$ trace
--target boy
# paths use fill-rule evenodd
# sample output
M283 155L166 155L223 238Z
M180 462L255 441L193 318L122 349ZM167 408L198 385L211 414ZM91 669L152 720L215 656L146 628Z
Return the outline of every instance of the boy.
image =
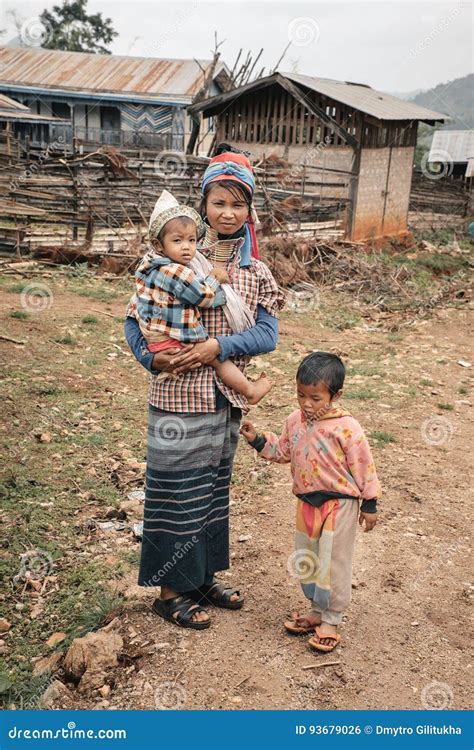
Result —
M369 531L375 526L377 519L377 499L380 489L369 445L361 426L347 411L336 403L341 394L345 376L345 368L339 357L329 353L317 352L309 355L300 363L296 377L299 408L286 419L280 439L273 433L258 434L250 420L243 421L241 432L262 458L279 463L290 463L293 479L293 491L298 499L296 516L295 551L290 559L295 567L305 595L311 602L311 613L301 616L295 612L292 620L284 624L290 633L314 633L308 644L317 651L332 651L341 641L338 628L351 597L352 563L357 521Z

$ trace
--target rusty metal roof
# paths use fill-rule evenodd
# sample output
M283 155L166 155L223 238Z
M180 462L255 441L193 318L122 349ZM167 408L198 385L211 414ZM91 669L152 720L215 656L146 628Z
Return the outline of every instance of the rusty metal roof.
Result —
M61 118L51 115L40 115L32 112L30 108L11 98L5 95L0 93L0 121L36 122L41 123L66 124L70 124L70 120L65 118Z
M191 59L164 59L82 53L36 48L8 47L2 46L0 50L0 82L5 89L7 84L13 87L87 93L100 95L104 93L126 95L132 99L138 94L173 101L177 98L188 104L203 82L203 73L196 62ZM205 71L210 64L211 60L198 60ZM219 65L216 74L223 68Z
M439 113L379 91L363 84L326 79L291 73L281 73L287 78L295 82L337 101L381 120L439 120L443 121L451 118Z
M29 108L17 101L5 95L0 93L0 110L3 110L11 112L14 111L20 111L28 112Z
M280 72L258 80L224 94L213 97L190 107L189 111L193 112L202 111L206 114L217 114L218 110L221 105L241 96L246 93L274 83L278 83L279 78L285 78L295 83L304 94L304 88L317 92L333 100L341 103L381 120L416 120L429 122L450 120L449 116L425 108L373 89L367 85L313 77L292 73Z
M463 163L474 157L474 130L443 130L435 132L432 140L428 162L442 162Z

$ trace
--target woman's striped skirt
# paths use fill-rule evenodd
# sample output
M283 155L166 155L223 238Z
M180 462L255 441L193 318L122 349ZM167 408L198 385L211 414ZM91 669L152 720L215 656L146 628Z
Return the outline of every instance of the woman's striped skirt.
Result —
M215 572L229 567L229 491L233 460L238 440L241 411L228 405L214 413L187 414L166 412L149 405L147 467L142 548L138 584L144 586L168 586L179 592L187 591L211 581Z

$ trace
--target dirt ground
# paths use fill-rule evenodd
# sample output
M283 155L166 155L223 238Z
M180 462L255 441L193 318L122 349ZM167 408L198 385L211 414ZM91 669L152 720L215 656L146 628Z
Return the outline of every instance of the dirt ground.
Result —
M9 451L4 485L14 489L4 505L5 531L1 560L7 573L0 603L12 627L3 638L3 671L18 685L26 684L32 661L49 652L45 642L53 632L64 631L71 640L81 611L87 616L87 602L111 590L120 598L119 627L127 645L127 656L110 678L111 695L82 695L71 687L70 694L52 705L57 708L155 709L164 706L191 709L405 709L470 707L471 657L469 653L471 584L469 548L472 423L472 368L458 364L473 362L471 344L473 324L469 306L434 309L431 315L391 333L362 320L340 331L330 325L342 301L337 298L303 314L284 312L278 351L254 361L253 373L265 368L276 384L272 394L251 414L259 428L277 429L295 406L293 379L297 362L312 348L339 352L348 366L345 405L362 422L369 436L384 491L377 528L369 534L358 533L351 605L343 622L341 647L331 654L318 656L308 648L305 637L289 637L281 624L290 611L306 607L299 585L288 573L287 560L292 551L294 512L289 467L264 464L242 441L236 457L231 513L232 568L220 577L239 587L246 601L242 611L211 610L212 627L204 633L181 629L161 620L149 610L157 592L136 586L139 546L130 529L104 531L83 523L127 502L130 492L141 488L145 443L147 376L126 350L120 321L127 296L122 288L105 303L94 290L100 287L71 278L55 287L51 278L39 280L54 289L54 305L21 318L11 314L23 310L11 279L3 282L0 301L4 332L26 344L0 341L6 373L2 449ZM11 580L23 553L34 548L48 550L54 560L51 580L39 590ZM140 504L129 500L128 521L140 520ZM19 706L18 689L10 700Z

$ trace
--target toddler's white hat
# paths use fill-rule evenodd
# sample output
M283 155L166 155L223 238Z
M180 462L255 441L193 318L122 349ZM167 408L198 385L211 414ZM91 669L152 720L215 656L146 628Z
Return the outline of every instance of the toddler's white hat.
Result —
M199 234L201 229L202 219L196 210L189 206L179 203L175 197L167 190L163 190L156 202L149 223L149 235L151 239L157 238L160 232L167 222L174 218L181 217L187 217L191 219L195 222Z

